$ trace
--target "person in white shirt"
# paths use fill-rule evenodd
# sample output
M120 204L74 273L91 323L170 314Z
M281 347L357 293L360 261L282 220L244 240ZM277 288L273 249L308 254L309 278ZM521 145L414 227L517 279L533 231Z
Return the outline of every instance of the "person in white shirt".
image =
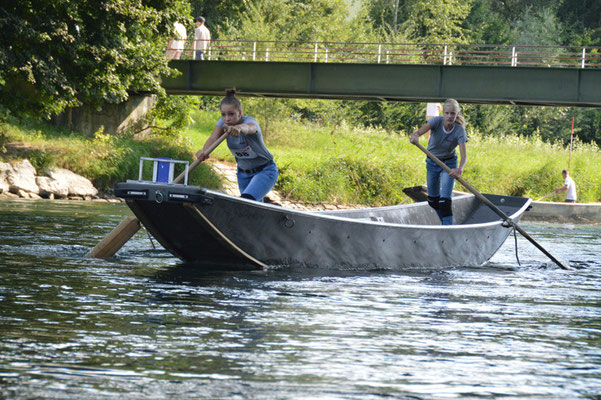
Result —
M174 22L175 39L170 39L168 46L165 56L169 59L180 59L182 53L184 49L184 43L187 38L187 34L186 29L182 23L178 22Z
M564 169L562 172L562 175L564 179L564 187L556 188L555 191L557 193L566 192L565 202L572 203L576 202L577 197L576 192L576 186L574 181L569 175L568 171Z
M205 17L196 17L195 22L197 27L195 30L194 42L195 60L204 60L204 55L209 45L211 39L210 32L205 25Z

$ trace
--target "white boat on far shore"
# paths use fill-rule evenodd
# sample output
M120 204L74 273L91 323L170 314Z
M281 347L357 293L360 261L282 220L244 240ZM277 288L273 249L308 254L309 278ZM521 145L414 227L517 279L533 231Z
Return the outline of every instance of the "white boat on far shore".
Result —
M557 223L590 224L601 224L601 203L573 203L559 202L533 201L530 207L524 214L520 220L525 221ZM417 202L426 201L427 193L427 187L422 185L403 189L404 193ZM453 197L464 194L463 192L453 191Z
M544 222L565 223L594 224L601 224L601 203L578 203L552 202L532 201L530 209L526 212L522 218L523 221L533 221Z

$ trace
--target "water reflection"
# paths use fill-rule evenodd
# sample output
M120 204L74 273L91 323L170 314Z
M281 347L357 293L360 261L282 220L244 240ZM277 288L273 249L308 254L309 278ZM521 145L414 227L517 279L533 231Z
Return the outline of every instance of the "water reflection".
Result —
M7 202L0 205L0 317L3 325L0 343L0 398L203 398L244 399L321 398L330 399L435 398L499 398L510 397L539 399L592 398L601 391L601 295L598 289L601 282L600 227L529 224L526 231L578 270L567 272L558 269L526 241L519 238L521 266L516 264L513 243L509 240L489 265L478 268L396 271L361 271L281 268L265 271L230 271L182 263L160 249L153 249L145 233L139 233L111 260L84 259L83 255L128 213L121 205L99 205L87 203Z

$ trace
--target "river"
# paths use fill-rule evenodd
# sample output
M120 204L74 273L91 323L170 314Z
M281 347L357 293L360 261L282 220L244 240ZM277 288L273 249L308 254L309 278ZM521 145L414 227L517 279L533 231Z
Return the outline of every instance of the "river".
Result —
M388 270L360 271L280 268L261 272L202 271L198 265L187 265L168 254L142 230L111 260L85 259L84 254L130 213L123 204L65 201L1 200L0 209L0 399L482 399L601 399L601 226L586 225L520 224L531 236L573 270L562 271L519 234L517 243L520 266L516 260L514 237L510 237L492 260L483 267L401 271Z

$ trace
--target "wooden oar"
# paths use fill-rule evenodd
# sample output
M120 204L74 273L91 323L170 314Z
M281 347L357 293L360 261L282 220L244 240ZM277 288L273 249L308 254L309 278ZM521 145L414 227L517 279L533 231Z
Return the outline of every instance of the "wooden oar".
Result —
M126 218L101 241L91 250L86 255L86 257L104 258L113 256L141 227L140 221L135 217L131 216ZM228 133L224 133L208 148L205 154L208 156L228 135ZM202 161L196 158L187 170L190 172L196 168ZM185 176L185 170L173 180L173 183L181 182Z
M456 180L458 181L481 201L489 207L507 223L523 235L528 240L561 268L567 270L572 269L565 266L540 245L527 233L489 200L461 177L457 177ZM451 169L425 148L418 143L417 142L416 146L421 150L433 161L448 173L451 174Z
M554 192L556 191L554 191L550 193L536 200L536 201L540 201L556 193Z

